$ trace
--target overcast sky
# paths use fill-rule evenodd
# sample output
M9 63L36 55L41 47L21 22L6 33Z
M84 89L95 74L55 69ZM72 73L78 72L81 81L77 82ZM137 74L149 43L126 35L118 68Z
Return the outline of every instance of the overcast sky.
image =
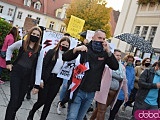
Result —
M117 10L121 11L123 4L124 0L106 0L107 2L107 7L111 7L115 9L116 10Z

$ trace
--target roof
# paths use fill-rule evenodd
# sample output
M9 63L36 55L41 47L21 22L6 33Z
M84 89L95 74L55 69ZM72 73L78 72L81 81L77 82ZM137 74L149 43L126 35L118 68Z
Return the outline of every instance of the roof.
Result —
M51 17L56 18L55 13L55 11L59 8L63 8L61 7L65 4L70 4L71 2L71 0L31 0L32 2L30 7L24 5L24 0L6 0L8 1L4 0L1 0L2 2L10 4L21 8L35 12L42 14L44 14ZM39 10L35 9L33 4L38 1L39 1L40 1L42 6L41 5L41 9Z

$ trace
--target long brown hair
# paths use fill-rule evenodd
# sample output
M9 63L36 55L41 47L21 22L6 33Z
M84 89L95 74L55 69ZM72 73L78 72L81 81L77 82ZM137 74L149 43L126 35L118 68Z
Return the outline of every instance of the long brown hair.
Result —
M14 38L14 42L17 41L18 33L18 29L16 27L12 27L8 34L8 35L11 34L12 34Z
M142 63L143 67L146 61L147 60L149 59L151 62L151 59L150 58L146 58L142 60Z
M63 37L53 49L55 53L57 52L58 51L61 44L61 42L66 41L69 43L69 46L68 50L70 47L70 39L67 37ZM55 54L54 55L52 59L52 60L56 60L55 59L56 54Z
M38 52L40 44L42 33L41 29L39 27L35 26L33 27L28 31L26 40L24 40L24 44L23 45L24 51L27 51L28 49L28 47L30 43L30 37L33 31L36 30L40 32L39 41L35 43L34 48L33 46L34 53Z

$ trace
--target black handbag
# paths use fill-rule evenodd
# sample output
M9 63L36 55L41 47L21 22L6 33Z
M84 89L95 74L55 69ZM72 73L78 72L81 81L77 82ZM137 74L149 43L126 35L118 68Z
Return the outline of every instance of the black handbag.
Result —
M0 51L0 56L5 59L6 55L6 51Z

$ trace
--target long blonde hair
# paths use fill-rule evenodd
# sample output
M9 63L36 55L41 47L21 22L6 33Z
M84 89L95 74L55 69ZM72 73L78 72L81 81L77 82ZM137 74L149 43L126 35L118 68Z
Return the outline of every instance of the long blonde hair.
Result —
M38 42L36 42L33 48L34 52L34 53L38 52L40 44L42 33L41 29L39 27L35 26L33 27L28 31L27 35L26 40L24 40L23 48L25 52L28 51L28 47L30 43L30 37L32 33L34 30L38 30L40 32L40 36Z

